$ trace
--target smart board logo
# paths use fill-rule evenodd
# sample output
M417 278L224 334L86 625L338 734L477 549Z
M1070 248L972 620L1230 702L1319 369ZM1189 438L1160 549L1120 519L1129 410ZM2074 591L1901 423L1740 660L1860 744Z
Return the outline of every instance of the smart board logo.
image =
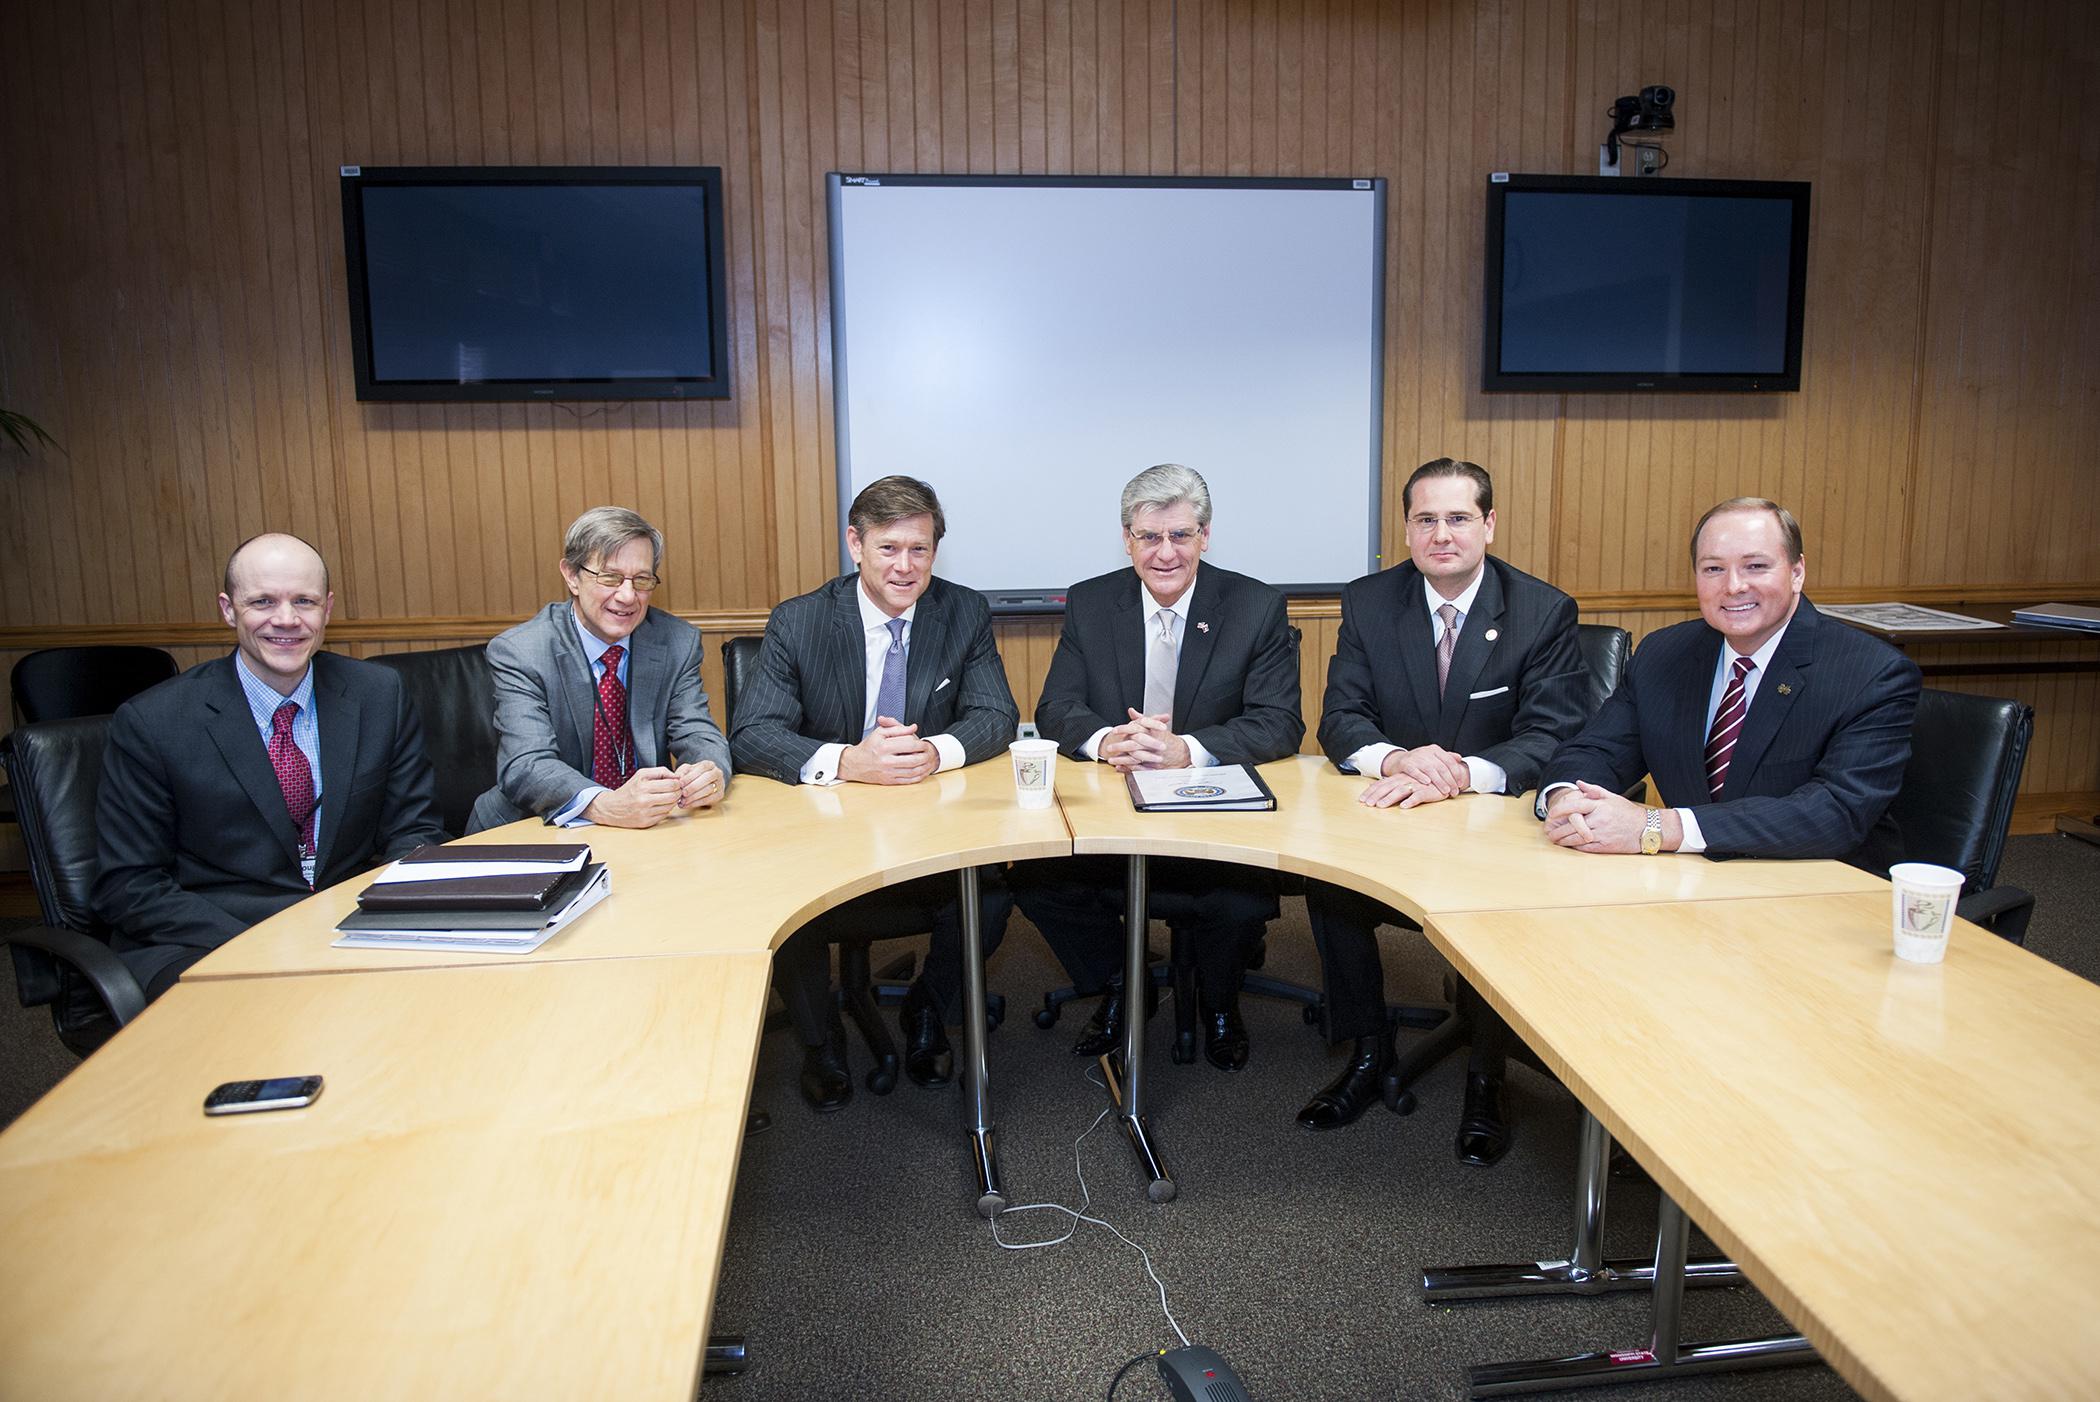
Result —
M1185 799L1204 799L1222 797L1225 791L1221 786L1210 784L1191 784L1176 788L1174 792L1177 797Z
M867 176L844 176L842 182L847 185L874 187L879 187L881 183L879 178Z

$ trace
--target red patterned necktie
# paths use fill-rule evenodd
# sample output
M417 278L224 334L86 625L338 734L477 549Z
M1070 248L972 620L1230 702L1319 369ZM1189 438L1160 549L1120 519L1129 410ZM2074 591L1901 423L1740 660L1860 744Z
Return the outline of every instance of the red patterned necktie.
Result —
M598 684L598 699L594 719L592 782L609 789L618 789L633 773L633 749L629 724L627 690L619 679L618 668L624 650L618 645L612 645L602 655L603 671Z
M1751 658L1739 655L1734 661L1734 670L1712 721L1704 752L1710 795L1717 801L1725 784L1731 756L1747 711L1746 679L1755 664Z
M286 700L273 713L269 755L292 821L298 832L301 856L314 854L314 821L316 798L311 765L293 739L293 724L299 709L297 703Z

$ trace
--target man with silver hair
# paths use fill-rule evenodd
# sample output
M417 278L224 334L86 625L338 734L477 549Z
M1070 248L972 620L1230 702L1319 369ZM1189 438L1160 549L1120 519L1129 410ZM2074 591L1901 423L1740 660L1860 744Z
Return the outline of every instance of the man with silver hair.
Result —
M1261 581L1215 566L1198 568L1211 540L1211 499L1201 475L1180 464L1159 464L1136 475L1121 494L1122 537L1132 566L1084 581L1069 590L1064 625L1034 716L1039 730L1067 755L1130 770L1225 764L1258 764L1294 753L1303 735L1297 658L1281 593ZM1237 1006L1247 956L1278 909L1273 875L1233 864L1159 858L1150 864L1151 912L1195 942L1205 1057L1221 1070L1244 1067L1249 1045ZM1015 897L1060 957L1078 989L1106 993L1073 1050L1089 1057L1114 1048L1122 1038L1123 866L1119 858L1078 857L1015 866Z
M584 512L568 529L559 568L570 595L494 639L487 650L496 692L497 784L477 799L468 828L474 832L536 814L557 825L596 824L646 829L678 813L711 806L724 798L730 769L729 745L711 717L700 673L701 633L686 622L650 606L649 599L662 582L662 534L634 511L604 505Z

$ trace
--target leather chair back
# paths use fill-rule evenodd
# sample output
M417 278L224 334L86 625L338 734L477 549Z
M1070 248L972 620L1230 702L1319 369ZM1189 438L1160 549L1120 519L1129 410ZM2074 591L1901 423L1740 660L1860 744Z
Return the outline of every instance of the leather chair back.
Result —
M1889 809L1900 830L1904 860L1937 863L1963 872L1966 894L1989 889L1995 884L2033 726L2034 710L2021 701L1929 689L1922 690L1912 730L1912 754L1901 789Z
M475 800L497 782L497 737L494 724L495 699L485 643L456 648L378 655L367 660L397 672L421 719L426 750L434 769L440 822L453 837L464 834Z
M18 727L0 743L43 923L106 938L92 912L91 894L99 863L95 811L111 719L105 715L28 724ZM52 1001L60 992L58 965L48 953L19 944L10 945L22 1005L33 1006Z
M1628 665L1632 650L1630 633L1625 629L1610 625L1578 623L1577 628L1578 647L1590 676L1590 687L1587 699L1587 715L1594 716L1619 685Z
M24 724L86 716L109 715L132 696L177 674L175 659L163 649L147 646L76 646L45 649L25 654L11 672L11 690L16 711Z
M726 735L734 717L737 697L745 679L755 674L762 640L758 635L729 638L720 645L724 668L724 679L722 700L724 714L719 722Z

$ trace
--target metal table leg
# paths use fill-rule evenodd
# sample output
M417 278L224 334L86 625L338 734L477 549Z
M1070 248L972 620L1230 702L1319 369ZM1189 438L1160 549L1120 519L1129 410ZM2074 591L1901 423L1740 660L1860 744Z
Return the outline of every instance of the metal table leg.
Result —
M1650 1343L1644 1348L1579 1354L1552 1360L1487 1365L1470 1370L1470 1396L1482 1398L1624 1382L1661 1380L1678 1376L1820 1362L1812 1346L1800 1335L1688 1345L1680 1341L1682 1299L1685 1287L1689 1221L1677 1203L1666 1195L1661 1200L1655 1255L1651 1270L1653 1285L1653 1319Z
M1178 1191L1152 1139L1144 1117L1144 1046L1146 1030L1145 995L1150 975L1147 942L1147 858L1134 854L1128 858L1126 921L1127 942L1124 1008L1126 1036L1120 1073L1112 1055L1103 1055L1102 1062L1110 1092L1120 1106L1122 1127L1148 1178L1147 1197L1160 1204L1172 1200Z
M958 872L964 972L964 1045L963 1083L970 1120L971 1148L978 1186L977 1211L988 1220L1008 1205L997 1163L988 1083L987 1006L979 897L979 871L972 865Z
M1605 1262L1602 1251L1611 1139L1599 1120L1585 1110L1577 1166L1577 1201L1573 1249L1569 1259L1425 1269L1422 1290L1429 1301L1548 1294L1594 1295L1614 1291L1650 1288L1656 1282L1653 1263L1631 1258ZM1743 1273L1728 1259L1713 1257L1684 1262L1680 1254L1679 1264L1684 1283L1695 1287L1743 1284Z

